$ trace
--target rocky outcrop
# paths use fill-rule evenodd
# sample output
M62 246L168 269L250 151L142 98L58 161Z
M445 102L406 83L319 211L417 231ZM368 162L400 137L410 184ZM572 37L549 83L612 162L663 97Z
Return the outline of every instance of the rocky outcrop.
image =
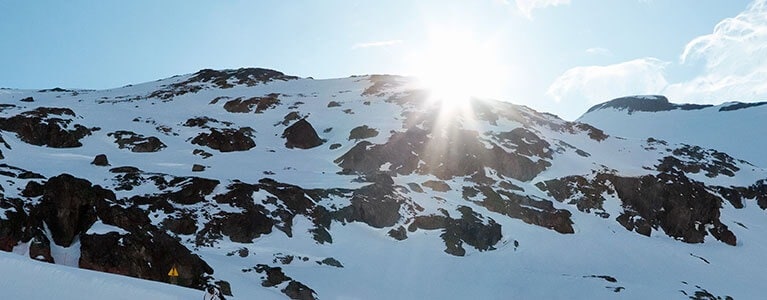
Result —
M45 223L50 231L53 240L57 245L68 247L78 235L85 232L95 221L97 216L95 208L97 202L115 200L114 192L93 185L87 180L77 178L68 174L63 174L51 178L42 184L34 181L29 182L22 192L24 197L40 197L40 202L30 214L31 218Z
M296 122L284 130L282 137L286 139L285 146L289 148L310 149L322 145L323 141L318 135L313 126L304 118Z
M226 102L223 107L226 111L234 113L247 113L251 112L260 113L268 109L273 108L280 104L279 95L274 93L261 97L254 97L247 99L237 98Z
M253 268L258 273L265 274L266 277L262 280L262 286L267 287L274 287L280 285L285 282L288 282L286 287L280 290L291 299L304 300L313 300L317 299L316 292L302 283L293 279L285 274L280 267L271 267L267 265L260 264Z
M508 152L498 145L492 144L492 148L488 148L485 143L481 142L477 132L473 131L460 129L450 130L450 135L441 137L430 137L429 131L417 127L413 127L404 132L394 132L386 143L375 145L366 141L362 141L334 161L349 174L353 172L366 174L378 171L382 165L389 163L389 169L401 175L420 174L432 174L443 180L459 177L476 175L485 177L485 168L496 169L499 174L523 181L530 180L548 167L550 163L544 160L534 161L530 158L514 152Z
M257 146L252 138L253 130L247 127L242 127L244 128L234 129L229 128L217 129L213 128L209 129L209 133L201 133L194 138L191 142L193 144L209 147L222 152L245 151Z
M365 186L354 191L352 196L350 205L336 212L337 219L349 222L362 222L376 228L381 228L393 226L401 219L400 207L407 200L397 192L393 186L394 182L391 178L385 175L380 175L376 178L375 183Z
M298 79L298 77L286 75L281 72L269 69L255 68L242 68L234 70L218 70L204 69L199 71L187 80L165 86L163 88L149 94L146 98L158 98L164 100L170 100L177 96L180 96L189 93L195 93L203 89L206 83L213 85L215 87L224 89L234 87L234 85L241 85L252 86L278 80L286 81L291 80Z
M167 147L164 143L156 137L152 136L148 137L129 131L124 131L122 130L109 133L108 136L114 137L117 144L120 149L128 149L132 152L157 152Z
M197 255L193 254L172 237L160 230L154 230L147 232L135 232L124 235L114 232L102 234L86 234L81 237L81 253L79 264L81 268L130 276L145 279L164 282L168 281L167 272L175 266L179 272L178 284L183 286L201 289L205 286L213 269Z
M433 230L442 229L441 237L445 243L446 247L445 252L457 256L464 256L466 252L462 245L465 243L481 251L495 250L494 246L502 239L501 226L492 219L483 220L485 218L475 212L471 208L464 206L460 206L457 210L462 214L459 219L452 218L446 210L440 209L442 215L416 216L412 223L408 226L408 231L413 232L418 229L429 230Z
M349 135L348 140L354 140L356 141L373 137L377 136L379 133L376 129L368 127L367 125L363 125L354 128L351 130Z
M572 226L571 214L568 210L560 209L556 209L551 201L541 199L537 199L524 195L520 195L504 190L495 190L488 186L476 186L474 187L464 187L463 194L464 199L471 201L486 208L491 211L503 214L509 217L521 220L528 224L532 224L551 229L563 234L570 234L575 232Z
M81 139L91 134L93 130L79 124L72 124L75 114L71 109L65 108L59 108L42 107L7 118L0 118L0 129L7 131L15 132L20 139L25 142L33 145L42 146L46 146L54 148L72 148L82 146Z
M109 164L107 156L104 154L99 154L95 156L93 161L90 163L97 166L107 166L111 165Z
M719 219L722 200L710 192L704 184L690 179L682 173L675 172L637 177L623 177L607 173L599 173L591 180L578 176L574 176L545 182L537 185L559 201L566 201L571 204L577 204L580 210L600 209L605 200L604 195L616 195L622 203L624 211L615 219L628 230L650 236L653 230L662 229L667 235L689 243L702 243L707 234L729 245L735 245L738 239Z

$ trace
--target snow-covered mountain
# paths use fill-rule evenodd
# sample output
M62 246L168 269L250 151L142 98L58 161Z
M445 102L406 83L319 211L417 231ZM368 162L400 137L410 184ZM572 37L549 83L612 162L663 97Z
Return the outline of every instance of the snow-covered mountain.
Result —
M0 249L43 261L164 282L171 267L177 267L180 285L199 289L212 284L235 298L281 293L294 299L456 299L709 298L718 296L750 299L761 295L758 283L767 264L764 209L767 205L767 171L764 163L715 143L696 145L671 133L627 135L608 125L620 113L627 121L643 112L622 108L623 102L593 109L578 122L570 122L522 106L481 98L458 104L435 98L407 77L374 75L325 80L299 78L268 69L209 70L111 90L0 90L0 141L3 197L0 201ZM750 148L754 139L736 142ZM759 127L750 127L756 137Z

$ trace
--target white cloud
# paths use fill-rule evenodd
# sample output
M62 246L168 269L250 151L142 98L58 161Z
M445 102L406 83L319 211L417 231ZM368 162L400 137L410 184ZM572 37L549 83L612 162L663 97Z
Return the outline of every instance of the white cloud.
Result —
M713 101L718 102L734 100L741 101L764 100L767 95L767 0L756 0L749 5L747 9L735 17L726 19L718 23L711 34L698 37L689 42L681 55L680 60L681 64L703 63L705 67L703 73L692 79L670 85L666 92L671 96L689 101Z
M672 63L652 58L644 58L606 66L581 66L566 71L551 84L546 94L558 102L585 103L591 104L626 95L649 93L661 93L667 95L672 101L691 103L710 103L717 104L729 101L767 101L767 0L754 0L747 9L734 17L723 20L716 25L712 33L692 39L683 49L677 66L686 65L702 65L702 71L687 78L670 83L666 79L664 69Z
M532 11L535 9L543 8L551 6L556 6L568 4L572 1L570 0L516 0L515 3L517 8L522 14L528 18L532 19ZM509 5L512 3L508 0L497 0L503 4Z
M383 41L374 41L370 42L358 43L352 46L352 49L368 48L375 47L385 47L397 45L403 43L403 40L387 40Z
M606 66L583 66L570 69L557 78L549 88L546 94L558 102L563 100L584 102L584 104L593 104L603 102L618 97L635 94L652 94L661 92L668 83L664 75L664 70L668 63L657 59L648 57Z
M612 54L612 52L608 49L600 47L592 47L594 48L589 48L585 50L586 53L591 55L606 56L611 56Z

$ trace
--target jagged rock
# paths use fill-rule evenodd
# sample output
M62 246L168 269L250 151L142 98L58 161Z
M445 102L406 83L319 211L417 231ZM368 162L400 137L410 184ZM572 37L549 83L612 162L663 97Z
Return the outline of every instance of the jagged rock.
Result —
M264 110L275 107L276 105L280 104L280 100L278 98L279 94L274 93L264 96L266 97L254 97L244 100L240 98L228 101L224 105L224 109L229 112L236 113L246 113L255 111L255 113L262 113Z
M379 133L376 129L368 127L367 125L363 125L354 128L351 130L349 135L348 140L354 140L356 141L373 137L377 136Z
M428 131L414 126L405 132L395 132L385 144L374 145L366 141L360 142L334 162L347 171L365 174L378 171L383 164L390 163L389 169L401 175L409 175L413 173L424 174L433 174L440 179L445 180L461 176L469 176L477 174L485 174L485 168L491 168L497 170L500 174L523 181L528 181L551 165L548 161L543 160L533 161L529 158L513 152L508 152L496 145L488 149L485 144L479 140L478 132L460 129L450 130L451 135L447 137L430 137Z
M0 197L0 209L5 211L4 215L0 215L0 251L5 251L9 252L13 250L13 248L21 242L30 239L29 220L28 216L23 208L23 201L19 199L9 199Z
M206 168L205 166L197 164L194 164L192 167L192 171L195 172L201 172L205 170Z
M283 131L282 138L286 138L285 146L288 148L293 148L308 149L316 147L322 144L323 142L320 138L311 124L305 119L305 118L298 121Z
M465 206L461 206L457 209L462 215L460 219L453 219L446 211L441 209L442 215L416 216L413 222L409 225L408 229L411 233L419 229L430 230L443 229L443 233L440 235L444 241L446 246L445 252L452 255L459 256L464 256L466 251L462 246L464 242L472 246L481 251L495 250L494 245L498 243L502 237L501 230L501 226L492 219L488 219L487 224L480 219L480 215L475 212L470 208Z
M168 280L167 272L175 265L179 274L178 283L183 286L201 289L206 285L208 275L213 273L213 269L197 255L193 254L176 240L161 230L153 230L148 232L136 232L125 235L114 232L103 234L88 234L81 236L81 253L79 266L83 268L163 282Z
M352 196L350 205L336 212L336 219L352 222L356 221L365 223L376 228L381 228L393 226L402 217L399 212L401 205L406 199L398 194L393 187L393 179L383 174L378 181L374 183L355 190Z
M206 146L221 152L244 151L248 150L256 146L256 145L252 138L253 129L246 127L238 129L225 128L223 129L217 129L211 128L209 133L201 133L194 138L191 142L197 145Z
M31 97L27 97L19 100L19 101L24 102L34 102L34 98L30 96Z
M104 154L98 154L91 163L92 164L98 166L108 166L110 165L108 161L107 156Z
M557 231L558 233L569 234L574 233L570 212L562 209L556 209L551 201L543 200L537 200L529 196L524 196L502 190L494 190L490 187L484 186L477 186L473 187L464 187L463 194L465 199L471 201L481 193L483 197L474 202L492 211L500 213L513 218L519 219L529 224L533 224Z
M34 145L41 146L45 145L54 148L71 148L83 146L79 140L91 134L93 130L79 124L74 124L70 130L71 119L64 119L63 117L71 118L76 116L72 110L65 108L55 108L41 107L9 118L0 118L0 129L7 131L15 132L20 139L25 142Z
M114 131L116 132L109 133L108 136L113 136L120 149L124 149L127 148L133 152L156 152L168 147L156 137L152 136L148 137L129 131Z
M95 206L97 202L108 200L115 201L115 194L111 191L104 189L97 185L95 186L85 179L80 179L68 174L63 174L51 178L43 184L29 182L21 194L26 197L36 197L41 196L40 202L36 208L30 213L30 217L44 222L51 233L53 241L58 245L68 248L77 235L85 232L96 220Z
M285 294L292 299L305 300L316 300L316 292L302 283L294 280L285 274L280 267L271 267L267 265L259 264L254 269L259 273L265 273L266 277L262 282L262 286L267 287L273 287L281 284L285 282L288 282L287 286L281 290Z
M38 230L36 234L35 234L30 242L29 251L29 257L33 259L50 263L54 263L54 260L51 254L50 242L46 236L44 235L42 231Z

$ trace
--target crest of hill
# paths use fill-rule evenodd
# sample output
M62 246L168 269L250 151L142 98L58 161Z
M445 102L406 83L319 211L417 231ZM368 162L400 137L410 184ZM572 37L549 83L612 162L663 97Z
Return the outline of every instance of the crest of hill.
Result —
M653 112L679 110L686 111L710 108L715 106L710 104L678 104L669 102L668 98L662 95L636 95L617 98L591 107L586 114L600 110L611 108L624 111L631 115L634 112ZM767 104L767 102L744 103L740 102L729 102L717 106L719 112L731 111L759 106Z

